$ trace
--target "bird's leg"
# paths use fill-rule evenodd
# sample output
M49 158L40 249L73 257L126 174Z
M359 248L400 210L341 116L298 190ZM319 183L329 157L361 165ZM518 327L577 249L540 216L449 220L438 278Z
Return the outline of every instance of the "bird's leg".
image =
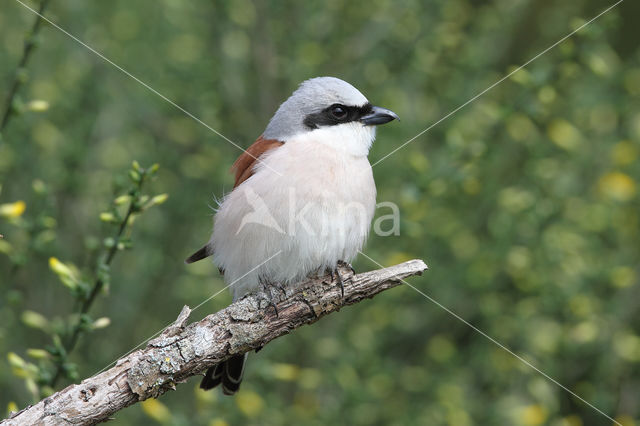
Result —
M355 271L351 264L345 261L339 260L336 265L335 269L331 271L332 282L335 273L336 278L341 290L342 296L344 296L344 282L351 280L353 275L355 275ZM345 278L344 279L339 269L342 267L348 268L352 271L352 275Z
M270 285L266 281L261 278L259 279L262 289L262 294L264 294L264 298L267 302L267 306L271 306L274 310L276 317L280 316L279 315L277 307L273 300L273 296L271 292Z
M322 282L326 284L329 284L333 282L334 280L334 269L330 268L326 268L322 274L323 277L327 275L325 274L329 274L331 279L330 281L323 280ZM318 276L320 276L320 272L318 272Z
M285 299L287 297L286 288L284 285L278 282L276 285L278 288L282 293Z
M340 286L341 290L342 296L344 296L344 289L343 280L341 275L338 269L338 265L334 268L326 268L325 273L329 272L327 273L330 275L331 281L329 282L323 280L323 283L329 284L333 283L336 279L337 278L338 285Z
M344 297L344 282L341 274L337 266L334 271L337 277L337 281L339 286L341 290L341 296ZM333 279L333 272L332 274L332 281Z

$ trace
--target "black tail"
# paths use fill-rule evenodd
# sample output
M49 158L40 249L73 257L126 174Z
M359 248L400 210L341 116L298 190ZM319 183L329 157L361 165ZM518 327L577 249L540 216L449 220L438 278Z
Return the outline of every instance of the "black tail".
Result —
M222 390L224 395L233 395L238 391L243 378L244 367L247 354L242 354L244 355L234 356L227 360L208 369L200 384L200 388L206 390L214 388L220 384L222 384Z

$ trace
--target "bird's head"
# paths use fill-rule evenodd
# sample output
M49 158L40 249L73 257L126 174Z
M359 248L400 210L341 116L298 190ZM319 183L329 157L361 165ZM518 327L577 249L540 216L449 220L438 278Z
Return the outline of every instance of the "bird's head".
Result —
M269 123L264 133L265 138L288 142L300 137L313 137L319 142L348 152L354 155L366 155L375 137L375 126L387 123L399 117L390 110L372 105L363 94L347 82L334 77L317 77L303 82L299 87L279 108Z

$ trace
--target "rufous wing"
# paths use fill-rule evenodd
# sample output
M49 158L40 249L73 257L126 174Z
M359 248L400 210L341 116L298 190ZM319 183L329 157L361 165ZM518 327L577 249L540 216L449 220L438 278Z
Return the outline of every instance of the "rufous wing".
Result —
M267 152L283 145L283 142L273 139L266 139L261 135L246 151L241 154L231 167L232 172L235 174L235 181L234 188L238 186L252 175L254 171L254 168L258 163L263 155Z

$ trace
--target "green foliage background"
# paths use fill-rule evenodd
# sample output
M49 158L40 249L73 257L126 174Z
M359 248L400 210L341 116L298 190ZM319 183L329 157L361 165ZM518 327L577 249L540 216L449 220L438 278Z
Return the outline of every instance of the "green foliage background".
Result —
M411 283L627 426L640 420L640 163L640 94L639 3L629 0L373 168L381 201L393 201L401 207L401 236L371 237L365 253L384 264L423 257L432 269ZM51 255L90 271L93 266L92 250L110 231L98 218L121 188L131 160L162 165L149 190L170 195L165 203L146 212L134 225L132 250L121 253L113 262L110 294L99 298L89 314L112 319L109 327L84 336L71 358L78 363L80 377L90 376L174 319L184 304L194 306L224 286L213 264L202 262L187 267L181 261L209 237L213 200L232 188L229 167L240 151L48 24L43 27L20 93L24 113L12 117L0 141L0 205L24 201L27 209L18 217L0 219L0 355L0 405L32 403L22 379L13 375L5 354L44 346L49 339L20 320L26 309L52 319L65 317L73 309L71 296L47 265ZM480 0L278 2L153 0L94 2L51 0L46 16L243 147L256 139L279 104L305 78L331 74L353 83L374 103L395 110L403 120L381 128L369 159L376 161L611 4L594 0ZM300 424L598 425L612 423L410 288L402 286L276 341L251 358L241 392L233 399L197 390L197 378L155 401L119 412L113 424L143 424L151 421L175 425ZM34 15L14 1L5 0L0 9L0 95L4 102ZM231 299L225 292L195 312L196 318L224 307ZM377 268L362 257L354 265L360 271Z

